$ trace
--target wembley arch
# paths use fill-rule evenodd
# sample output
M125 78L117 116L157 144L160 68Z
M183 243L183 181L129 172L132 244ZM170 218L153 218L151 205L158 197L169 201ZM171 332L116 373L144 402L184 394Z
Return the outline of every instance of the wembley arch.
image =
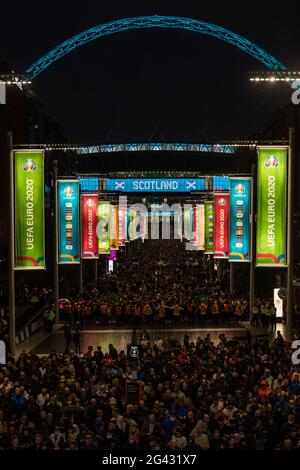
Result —
M53 63L75 49L82 46L87 43L103 37L129 30L136 30L154 28L176 29L185 30L210 36L235 46L264 64L268 69L276 71L286 70L286 66L270 54L259 47L254 43L243 37L229 30L213 24L200 20L181 17L165 16L144 16L117 20L102 24L84 31L74 36L59 44L27 68L26 72L31 79L37 76Z

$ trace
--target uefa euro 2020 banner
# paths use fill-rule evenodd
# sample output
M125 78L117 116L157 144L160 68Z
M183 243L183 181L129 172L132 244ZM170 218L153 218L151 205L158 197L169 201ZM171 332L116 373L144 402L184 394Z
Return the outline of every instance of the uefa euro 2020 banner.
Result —
M204 202L205 212L205 254L213 254L214 252L214 201L206 201Z
M197 239L198 249L200 250L204 250L205 248L205 209L204 204L199 204L201 205L197 205Z
M137 211L134 209L129 209L128 212L128 227L127 225L128 231L128 235L129 241L135 240L137 237L137 233L136 229L137 225Z
M98 196L97 194L81 194L81 221L82 225L81 229L82 241L82 259L98 259L98 251L97 226L97 218Z
M110 254L110 203L106 201L98 201L98 223L97 227L98 245L98 254Z
M256 266L279 267L283 267L287 265L286 252L286 184L287 162L287 155L288 147L277 147L268 146L264 147L258 147L258 167L257 182L258 194L257 223Z
M188 207L184 207L183 217L184 221L184 238L189 241L194 241L194 231L193 233L194 215L193 208L188 205L186 206Z
M110 207L110 250L118 250L119 248L119 208L116 206L111 204Z
M214 258L228 258L229 252L229 193L216 193L215 196L215 204L214 237Z
M44 150L33 150L27 151L21 150L14 152L15 170L15 269L45 269L45 246L44 223Z
M229 261L236 262L241 262L250 261L250 212L251 190L251 178L237 177L232 177L230 180L230 229L229 252Z
M193 239L195 247L198 250L204 250L205 248L205 235L204 231L205 223L204 216L205 218L204 211L204 204L197 204L193 209L194 216L193 217L193 227L194 239Z
M79 184L78 180L58 180L57 183L58 225L58 264L76 264L80 263L80 247L79 224Z
M118 213L119 221L118 219L119 233L119 246L124 246L127 235L127 208L124 206L120 206L119 209Z

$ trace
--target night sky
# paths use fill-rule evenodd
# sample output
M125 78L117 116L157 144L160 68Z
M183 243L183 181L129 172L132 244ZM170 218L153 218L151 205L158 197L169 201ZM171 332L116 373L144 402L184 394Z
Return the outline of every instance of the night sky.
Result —
M288 86L266 86L250 84L246 73L251 70L265 70L263 65L235 47L207 36L186 31L151 29L117 34L94 41L77 49L52 65L33 81L33 89L42 100L48 113L68 130L77 142L88 143L145 141L153 140L201 142L246 136L261 129L275 110L291 101ZM111 20L142 15L159 15L182 16L204 20L227 28L248 38L286 64L289 69L300 69L300 58L297 53L300 42L299 17L292 7L279 7L273 2L260 2L257 6L252 2L205 2L198 1L168 2L163 0L150 2L113 1L105 2L86 1L79 3L53 0L36 2L8 2L1 6L0 29L0 59L11 63L17 72L22 71L60 42L86 29Z

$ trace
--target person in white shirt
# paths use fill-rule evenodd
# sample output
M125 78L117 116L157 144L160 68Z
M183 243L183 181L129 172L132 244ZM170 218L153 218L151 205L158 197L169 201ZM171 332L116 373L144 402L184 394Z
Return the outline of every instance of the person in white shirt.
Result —
M171 441L175 441L176 443L176 448L183 449L186 447L187 447L187 440L185 436L184 436L181 428L179 427L177 427L175 432L176 433L172 435Z
M208 437L206 433L206 431L203 426L203 421L199 420L196 425L191 432L190 435L191 440L198 446L202 449L204 450L209 449L210 446Z
M238 409L231 404L233 403L227 403L226 407L223 410L223 414L225 423L227 422L233 418L234 414L237 410Z
M5 394L8 395L13 388L14 386L12 382L10 381L8 377L4 377L3 381L0 385L0 390L2 390L3 389Z
M49 399L49 393L47 393L47 389L45 388L43 388L40 394L37 395L37 399L36 402L38 406L39 406L41 410Z

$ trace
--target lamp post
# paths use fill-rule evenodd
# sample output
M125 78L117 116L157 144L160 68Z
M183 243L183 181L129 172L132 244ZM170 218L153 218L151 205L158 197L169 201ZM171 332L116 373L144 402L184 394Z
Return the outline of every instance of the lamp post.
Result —
M79 294L82 295L83 293L83 261L81 258L79 266Z
M55 318L55 322L58 323L59 321L59 310L58 306L59 294L59 277L58 254L58 215L57 211L58 205L57 183L58 169L58 163L56 159L53 163L54 187L54 194L55 198L54 203L54 235L55 245L54 268L54 300Z
M79 274L79 293L82 297L83 291L83 277L84 275L83 270L83 266L82 247L82 199L80 190L79 191L79 217L80 225L81 229L79 230L80 242L80 255ZM79 187L80 188L80 184Z
M16 350L16 342L15 319L15 275L14 271L15 255L15 242L14 211L15 207L14 200L14 165L13 142L13 133L9 131L7 138L10 166L9 164L10 172L10 230L9 253L9 280L8 278L9 286L9 328L10 350L11 355L15 356Z
M94 282L97 283L98 281L98 260L96 257L94 265Z
M295 187L294 170L295 148L295 128L291 127L289 130L289 147L288 158L287 211L287 283L287 306L286 329L286 335L288 340L291 340L293 335L294 311L294 290L293 286L294 268L294 263L295 259L294 252L294 222L293 218L294 210L294 191ZM273 83L271 84L285 83L292 85L292 89L299 88L300 86L300 72L296 71L270 71L266 72L252 72L250 75L250 81L256 83Z
M233 292L234 290L234 263L230 262L232 263L229 263L229 286L230 292Z
M287 259L288 263L287 272L287 324L286 322L287 329L286 333L289 340L292 339L293 330L294 298L293 278L294 276L294 233L293 218L294 196L293 159L294 161L294 137L295 133L294 128L289 128L289 141L288 174L288 194L287 201L288 205L287 210L287 223L288 227L287 234Z
M250 238L250 244L251 248L250 259L250 269L249 290L249 319L251 324L253 317L253 310L255 299L255 254L256 256L255 247L255 217L254 190L256 179L256 166L252 164L251 171L252 175L251 188L251 218L250 231L251 229Z

